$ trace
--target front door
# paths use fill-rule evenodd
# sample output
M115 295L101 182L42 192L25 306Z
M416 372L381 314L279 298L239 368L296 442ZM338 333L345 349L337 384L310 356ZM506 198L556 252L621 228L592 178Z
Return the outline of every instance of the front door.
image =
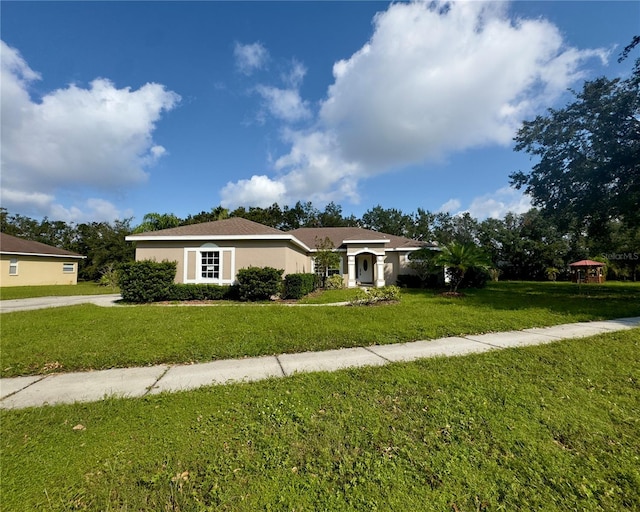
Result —
M357 280L361 283L369 284L373 283L373 257L369 254L357 256L356 262L357 270Z

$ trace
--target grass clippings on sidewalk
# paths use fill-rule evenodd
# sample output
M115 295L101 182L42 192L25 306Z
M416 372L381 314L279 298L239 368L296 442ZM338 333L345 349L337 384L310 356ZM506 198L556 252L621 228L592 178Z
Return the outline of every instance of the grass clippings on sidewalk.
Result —
M640 510L640 328L590 338L468 356L327 373L309 374L256 383L212 387L195 391L136 399L110 399L103 402L0 412L2 421L0 490L3 511L44 510L170 510L191 511L320 510L343 511L400 510L443 511L535 510Z

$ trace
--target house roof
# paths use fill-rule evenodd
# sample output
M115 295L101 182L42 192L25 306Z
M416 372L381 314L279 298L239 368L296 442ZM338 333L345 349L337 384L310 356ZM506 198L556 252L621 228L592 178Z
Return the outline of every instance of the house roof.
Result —
M236 217L227 219L183 226L161 230L146 232L132 235L126 238L134 240L138 237L160 237L205 236L209 237L214 236L248 236L271 235L282 235L286 232L246 219Z
M606 265L602 262L598 262L593 260L580 260L582 261L575 262L570 264L569 266L574 267L601 267Z
M287 232L242 218L227 219L135 234L125 237L129 241L181 240L250 239L272 239L289 240L307 250L313 250L319 241L329 238L336 249L344 246L348 243L384 243L387 249L415 249L431 245L419 241L366 229L353 227L301 228Z
M344 246L349 242L381 242L386 244L389 249L406 249L419 248L431 245L426 243L404 237L378 232L362 228L354 227L326 227L324 228L301 228L294 230L288 232L297 238L309 247L314 248L320 242L327 238L332 242L335 248L339 248Z
M85 256L69 251L45 244L20 238L4 233L0 233L0 253L5 254L26 255L49 256L54 257L83 259Z

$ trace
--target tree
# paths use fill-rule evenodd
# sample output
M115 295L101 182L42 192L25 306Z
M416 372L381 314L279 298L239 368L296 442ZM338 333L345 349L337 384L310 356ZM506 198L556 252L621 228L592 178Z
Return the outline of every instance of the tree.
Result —
M134 229L134 233L141 233L151 231L155 231L177 227L181 225L181 219L171 213L169 214L161 214L152 212L144 215L142 223Z
M402 211L394 208L389 209L385 209L378 205L363 214L362 219L363 227L367 229L398 236L408 236L411 232L413 228L413 220L411 216L403 213Z
M525 121L515 138L515 150L525 152L539 159L530 172L516 172L510 175L512 185L530 195L534 205L538 206L563 230L582 229L591 237L606 238L610 220L618 220L628 227L638 226L640 222L640 112L640 59L636 62L632 75L624 80L618 78L611 80L604 77L585 82L582 91L573 93L576 100L560 110L550 109L546 116L538 116L532 121Z
M216 206L218 207L212 208L210 212L203 211L197 214L193 215L188 215L181 223L181 225L188 225L214 221L223 220L229 218L229 210L220 206Z
M465 276L470 269L483 269L488 270L490 264L488 259L479 247L471 243L462 243L454 242L443 247L437 259L438 264L446 268L446 272L450 280L450 290L455 293L462 282Z
M117 220L112 223L102 222L95 222L79 224L76 228L76 240L69 249L80 254L85 255L88 259L81 261L79 269L79 279L98 281L109 264L118 264L134 260L135 254L135 248L132 244L125 241L125 237L133 233L130 225L131 219Z
M328 276L330 270L338 267L340 264L341 255L335 252L333 243L327 236L325 239L321 240L316 239L316 251L313 257L316 274L321 276L323 289L325 287L326 279Z

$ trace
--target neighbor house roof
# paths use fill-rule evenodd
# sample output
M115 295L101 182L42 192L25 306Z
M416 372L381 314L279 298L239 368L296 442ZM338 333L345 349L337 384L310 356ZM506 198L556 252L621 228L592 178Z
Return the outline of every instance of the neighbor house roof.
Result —
M0 253L12 255L26 255L84 259L86 257L79 254L42 243L19 238L5 233L0 233Z
M378 232L362 228L354 227L325 227L323 228L300 228L288 232L313 249L326 238L330 240L335 248L345 247L346 243L367 242L381 242L386 244L389 249L408 249L419 248L431 245L426 243L404 237Z

